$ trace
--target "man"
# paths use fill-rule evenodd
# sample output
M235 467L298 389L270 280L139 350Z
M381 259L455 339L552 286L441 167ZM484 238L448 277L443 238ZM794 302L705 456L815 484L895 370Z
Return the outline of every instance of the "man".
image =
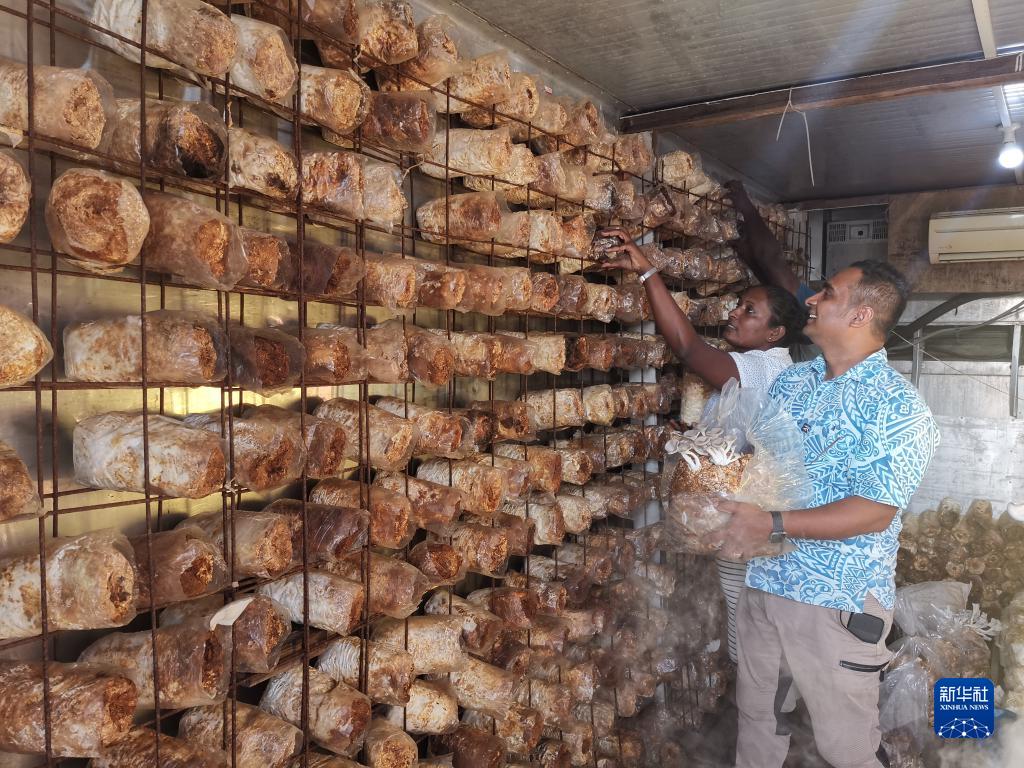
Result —
M779 768L788 753L789 735L779 707L791 682L797 685L810 712L816 745L823 758L838 768L874 768L886 764L878 721L879 679L890 657L884 642L890 626L894 601L894 571L901 523L899 515L918 486L937 445L938 433L930 412L914 388L888 365L883 343L905 307L909 289L904 276L886 263L865 260L841 271L806 301L810 316L804 333L822 350L822 356L782 372L770 391L803 431L806 466L814 486L814 508L774 513L746 503L722 503L734 515L724 534L722 556L737 558L770 540L790 539L797 548L786 555L751 559L737 614L739 639L737 768Z

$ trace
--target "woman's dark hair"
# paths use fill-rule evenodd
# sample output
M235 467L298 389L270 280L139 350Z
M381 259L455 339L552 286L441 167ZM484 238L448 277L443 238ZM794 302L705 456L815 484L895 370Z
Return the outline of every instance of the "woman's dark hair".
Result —
M800 342L803 336L802 332L807 320L807 309L799 303L796 297L784 289L773 285L754 286L765 291L768 305L771 315L769 321L769 327L782 326L785 330L783 337L774 345L777 347L787 347Z

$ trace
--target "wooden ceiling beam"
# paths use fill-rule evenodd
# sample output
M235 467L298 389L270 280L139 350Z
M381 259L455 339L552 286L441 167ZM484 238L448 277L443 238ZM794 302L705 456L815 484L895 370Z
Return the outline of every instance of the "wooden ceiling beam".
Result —
M1017 69L1019 60L1017 54L908 69L815 84L774 90L626 115L620 119L620 131L635 132L662 128L703 127L782 115L792 93L792 107L804 111L840 107L877 102L924 94L1000 86L1024 81L1024 74Z

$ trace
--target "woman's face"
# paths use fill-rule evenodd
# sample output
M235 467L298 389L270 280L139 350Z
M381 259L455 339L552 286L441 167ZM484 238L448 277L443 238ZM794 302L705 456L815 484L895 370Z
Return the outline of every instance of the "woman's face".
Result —
M741 295L738 306L728 314L729 321L724 330L723 338L735 347L742 350L757 349L766 349L775 345L784 334L783 327L770 325L771 313L766 292L761 288L755 287L747 290Z

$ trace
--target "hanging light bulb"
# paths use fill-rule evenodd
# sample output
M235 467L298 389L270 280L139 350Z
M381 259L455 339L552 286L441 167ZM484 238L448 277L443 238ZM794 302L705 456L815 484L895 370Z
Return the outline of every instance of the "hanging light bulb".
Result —
M1019 167L1024 161L1024 151L1016 142L1015 131L1018 126L1017 124L1002 127L1004 137L1003 144L998 159L1001 166L1008 169L1013 169Z

